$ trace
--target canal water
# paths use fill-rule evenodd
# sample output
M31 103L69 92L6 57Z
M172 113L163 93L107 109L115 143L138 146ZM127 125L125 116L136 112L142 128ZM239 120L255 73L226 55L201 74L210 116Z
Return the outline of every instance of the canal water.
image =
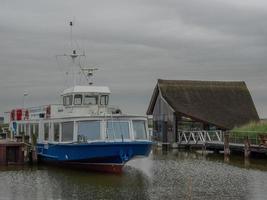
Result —
M18 199L22 200L41 199L134 199L212 199L256 199L262 200L267 199L267 159L257 159L244 162L242 156L231 156L229 161L224 161L223 155L213 154L206 154L204 155L200 152L178 151L179 150L166 152L155 148L148 158L138 159L129 162L125 167L123 173L119 175L98 173L47 166L36 166L32 167L26 166L20 167L16 166L0 167L0 199Z

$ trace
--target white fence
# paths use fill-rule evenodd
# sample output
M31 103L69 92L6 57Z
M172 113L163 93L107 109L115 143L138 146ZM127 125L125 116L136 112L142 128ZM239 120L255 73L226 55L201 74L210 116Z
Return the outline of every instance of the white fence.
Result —
M208 142L224 142L223 133L221 130L207 131L202 130L200 131L178 131L178 144L204 144Z

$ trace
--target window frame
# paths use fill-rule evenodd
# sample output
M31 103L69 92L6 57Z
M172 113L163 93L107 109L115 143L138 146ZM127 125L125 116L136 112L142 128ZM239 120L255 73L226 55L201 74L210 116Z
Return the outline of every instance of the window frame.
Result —
M18 128L17 126L18 132L17 130L18 134L19 135L23 135L24 134L23 125L22 123L18 123Z
M74 94L73 99L73 105L82 105L83 103L83 95L81 94ZM76 99L80 99L80 103L76 103ZM78 96L80 97L77 97Z
M43 125L44 129L44 141L49 141L50 125L50 123L49 122L45 122ZM47 131L48 129L47 138L46 137L46 127L47 129L48 127ZM47 124L47 127L46 126Z
M121 138L122 140L121 135L117 139L116 134L117 133L113 133L113 129L110 135L109 133L108 135L108 130L109 130L108 126L109 122L112 123L127 123L128 125L128 136L126 139L123 134L123 139L129 140L131 139L131 125L130 121L125 120L121 121L107 120L106 125L106 136L110 141L110 139L113 140L121 140ZM111 139L109 136L111 135ZM115 139L114 137L115 135Z
M64 96L63 97L63 105L66 106L71 106L73 103L73 95L66 95ZM69 99L69 104L67 104L67 99Z
M100 105L108 105L109 97L109 95L101 95L100 98ZM103 101L102 98L104 98L104 103L101 101Z
M53 122L53 142L60 142L60 134L61 126L60 128L61 124L60 122ZM58 125L58 140L55 140L55 125Z
M147 140L148 138L148 132L146 122L146 120L138 119L133 119L132 122L132 126L133 136L134 140ZM145 138L137 138L136 135L137 135L136 133L134 123L136 122L143 122L144 127L144 131L143 136L145 136Z
M86 137L86 139L85 137L86 141L95 141L104 139L102 137L102 130L101 132L102 128L102 120L97 120L97 119L95 120L84 120L76 121L77 125L77 134L78 138L80 136L85 136L87 135L83 135L79 134L80 130L80 123L97 122L99 126L99 132L98 136L100 136L96 139L90 139Z
M39 129L39 123L34 123L34 130L36 138L37 140L39 137L39 131L40 127Z
M85 94L84 97L83 105L98 105L98 96L96 95ZM96 104L95 102L95 104L91 104L89 103L87 104L85 99L89 97L91 98L94 97L95 99Z
M76 122L74 121L64 121L62 122L61 123L61 133L60 142L64 143L73 142L74 140L74 134L75 136L74 131L74 130ZM64 135L63 126L64 128L63 124L65 123L72 123L72 131L71 129L72 133L72 138L69 140L64 140Z

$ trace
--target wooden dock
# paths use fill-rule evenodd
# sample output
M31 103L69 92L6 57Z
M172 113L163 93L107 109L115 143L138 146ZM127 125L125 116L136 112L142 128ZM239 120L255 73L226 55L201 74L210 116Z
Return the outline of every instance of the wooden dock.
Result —
M8 140L0 140L0 165L13 164L24 164L25 162L25 158L24 153L25 149L25 145L23 142L19 142L13 141L6 139Z
M265 142L261 142L259 138L249 138L248 136L244 137L237 137L232 135L228 132L216 131L183 131L179 132L177 146L179 148L199 149L206 150L210 150L216 152L221 152L223 151L225 155L229 155L233 152L244 153L244 157L248 157L252 154L260 154L267 157L267 146Z
M205 145L207 150L214 150L219 151L217 150L224 151L224 142L207 142ZM267 156L267 147L258 145L250 145L249 148L250 152L253 153L265 153ZM244 152L245 146L245 144L237 143L229 143L229 145L230 151L237 152Z

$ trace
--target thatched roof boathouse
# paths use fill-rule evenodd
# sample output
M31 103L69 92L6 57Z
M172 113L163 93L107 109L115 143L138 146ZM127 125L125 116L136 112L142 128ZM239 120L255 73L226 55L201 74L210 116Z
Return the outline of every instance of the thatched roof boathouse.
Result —
M159 79L152 95L147 112L148 115L153 115L153 133L159 141L170 143L175 143L177 140L177 134L178 130L210 130L214 129L227 130L232 129L233 127L242 125L254 121L259 121L259 117L249 91L244 81L200 81L178 80L163 80Z

